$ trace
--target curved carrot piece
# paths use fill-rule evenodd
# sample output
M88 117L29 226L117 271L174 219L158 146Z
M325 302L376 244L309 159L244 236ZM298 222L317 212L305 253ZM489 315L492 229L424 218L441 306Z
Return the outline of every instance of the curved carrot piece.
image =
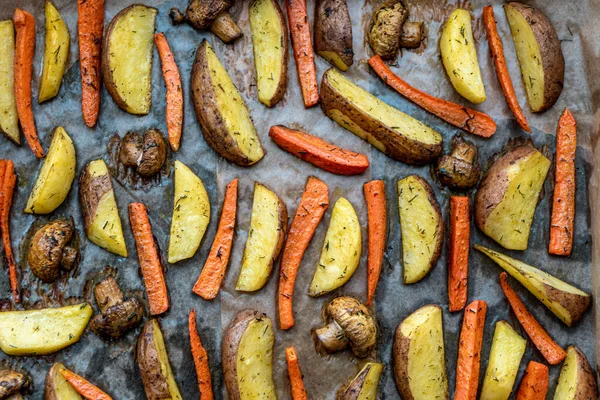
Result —
M467 300L468 270L468 264L470 243L470 220L469 199L465 196L451 196L450 201L450 241L448 263L448 286L449 308L449 312L459 311L465 307Z
M195 310L192 308L189 315L188 322L191 350L195 366L200 394L200 400L213 400L214 397L212 388L210 368L208 362L208 355L202 344L197 330Z
M528 365L520 385L516 396L516 400L545 400L548 389L549 381L549 370L547 366L543 364L534 361L530 361Z
M71 371L63 368L59 371L63 376L76 391L87 400L113 400L110 396L96 386L91 383L82 377Z
M381 271L382 264L386 245L387 227L387 213L385 191L385 183L381 180L374 180L364 184L363 189L367 207L368 223L368 255L367 300L366 305L370 306L374 298Z
M4 167L0 166L0 228L2 232L2 237L5 253L5 257L8 261L10 285L15 303L20 303L20 292L16 266L11 244L9 215L12 204L12 200L16 183L16 175L14 169L14 163L10 160L2 161Z
M291 347L286 348L286 359L288 371L290 382L290 388L292 400L307 400L307 394L303 382L302 375L297 356L295 349L292 345Z
M480 358L483 336L487 307L486 301L481 300L475 300L465 308L462 327L460 335L458 357L456 371L456 384L454 400L475 400L477 393L479 381L480 365Z

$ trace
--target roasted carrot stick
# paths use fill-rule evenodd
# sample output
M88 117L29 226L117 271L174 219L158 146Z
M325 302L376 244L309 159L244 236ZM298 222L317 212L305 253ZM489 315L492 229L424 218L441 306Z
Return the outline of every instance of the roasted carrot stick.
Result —
M12 204L12 200L16 183L16 175L14 169L14 163L9 159L4 162L5 167L0 176L0 228L2 232L2 239L9 270L9 278L14 300L16 303L20 302L20 292L16 266L11 244L9 215Z
M173 151L178 151L182 132L183 120L183 93L179 71L172 52L164 33L161 32L154 35L155 43L161 60L163 77L166 85L166 116L168 137L170 145Z
M269 132L269 136L275 141L278 146L299 158L331 173L343 175L353 175L363 173L369 166L368 158L363 154L344 149L310 134L300 131L291 129L281 125L271 126Z
M191 350L194 361L200 394L200 400L212 400L214 397L212 388L210 368L208 362L208 355L201 342L197 329L195 312L193 307L189 315L188 322Z
M556 159L555 182L551 220L549 252L551 254L567 256L571 254L573 243L573 231L575 215L575 193L576 189L575 176L575 162L577 139L576 123L571 113L565 108L559 120L556 135Z
M292 346L286 348L286 360L288 369L288 373L290 381L290 388L292 400L307 400L307 394L304 386L303 379L296 352L294 347Z
M487 138L493 135L496 130L496 124L490 116L486 114L443 99L437 98L422 91L412 86L391 71L378 54L369 59L369 64L378 76L388 85L400 94L434 115L453 125L470 133Z
M199 277L193 288L193 292L199 296L207 300L211 300L216 297L220 289L225 273L228 264L234 236L236 219L237 205L237 197L238 179L236 178L229 183L226 189L219 223L216 234L206 261Z
M63 376L76 391L87 400L113 400L110 396L94 385L82 377L67 369L61 369L60 372Z
M516 400L545 400L548 389L549 379L549 370L547 366L543 364L534 361L530 361L528 365L520 385L516 396Z
M386 243L387 227L387 213L385 191L385 183L381 180L374 180L364 184L363 189L367 207L368 223L368 259L367 282L367 300L366 304L370 306L374 298L380 275Z
M458 311L464 308L467 301L468 269L470 233L470 220L469 201L468 197L462 196L452 196L450 199L450 241L448 263L448 286L449 308L450 312Z
M456 371L456 384L454 400L475 400L477 393L479 381L480 363L480 355L482 343L487 307L486 301L481 300L475 300L465 308L462 327L460 335L458 357Z
M101 48L104 25L104 0L77 0L78 8L78 38L80 58L80 70L82 86L82 112L85 124L91 128L96 124L98 118L100 106L101 72Z
M297 69L298 76L303 97L305 108L311 107L317 104L319 99L318 87L314 59L314 55L306 6L305 0L286 0L288 18L292 42Z
M544 357L549 364L555 365L561 362L566 356L566 352L556 343L528 310L517 294L508 283L508 276L506 272L501 272L500 279L502 289L510 304L517 318L532 341Z
M161 314L167 311L169 307L169 298L162 265L153 235L145 204L139 203L131 203L129 206L129 214L131 226L135 241L141 270L149 302L150 314L155 315Z
M18 8L14 12L14 24L16 31L16 36L14 66L14 87L18 118L25 137L33 153L39 158L44 157L44 151L39 141L36 130L32 107L31 81L32 77L32 69L36 40L36 25L34 17L29 13Z

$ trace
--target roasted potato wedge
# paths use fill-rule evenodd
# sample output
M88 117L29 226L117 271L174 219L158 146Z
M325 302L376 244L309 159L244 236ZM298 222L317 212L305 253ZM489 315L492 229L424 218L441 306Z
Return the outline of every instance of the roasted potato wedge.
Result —
M428 126L382 101L356 85L346 78L336 68L331 68L324 73L321 85L321 107L327 116L390 157L409 164L427 164L442 154L442 136Z
M236 286L236 290L249 292L261 289L269 279L274 264L282 248L287 228L288 218L286 204L273 192L260 183L254 182L254 194L248 238L244 250L240 274Z
M531 6L516 2L511 2L503 6L511 31L520 67L528 103L532 112L542 112L553 106L563 90L565 65L560 41L550 20L539 10Z
M43 68L38 96L38 102L41 103L56 96L60 88L66 65L69 53L70 37L68 27L51 1L46 1L45 6L45 40Z
M17 144L20 144L20 137L18 117L14 89L14 65L15 47L14 24L11 20L0 21L0 131L7 138Z
M116 104L122 109L132 114L145 115L150 111L152 100L152 64L154 44L154 31L157 9L138 4L134 4L122 10L112 19L106 31L102 48L102 70L104 85Z
M576 346L569 346L567 350L567 356L562 367L553 399L559 400L599 399L599 394L595 374L584 354Z
M353 64L352 25L346 0L317 0L315 7L314 38L314 48L316 53L341 70L345 71Z
M82 398L66 380L60 372L62 370L66 368L62 363L58 362L52 365L46 376L44 388L44 400L82 400Z
M384 365L380 363L368 362L358 373L345 384L341 388L336 397L337 400L376 400L380 378L383 371Z

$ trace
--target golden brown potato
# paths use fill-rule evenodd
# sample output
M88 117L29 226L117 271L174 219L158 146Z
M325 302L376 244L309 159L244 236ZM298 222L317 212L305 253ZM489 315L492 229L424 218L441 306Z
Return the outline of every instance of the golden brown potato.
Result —
M60 372L61 370L66 369L64 365L58 362L53 364L46 376L44 388L44 400L82 400L82 398L66 380Z
M376 400L380 377L383 371L384 364L372 362L368 362L360 371L345 384L342 387L338 392L335 400Z
M14 25L12 19L0 21L0 53L3 57L0 57L0 132L8 139L17 144L20 144L20 135L19 126L14 88L14 64L15 42Z
M437 177L442 184L454 190L466 190L476 185L481 175L481 170L477 162L477 146L471 142L464 139L459 133L452 138L452 150L451 154L444 155L437 160L435 172Z
M379 55L383 60L391 60L395 59L399 50L403 26L408 16L408 10L405 8L400 0L392 0L383 3L374 13L372 17L368 33L368 37L369 43L375 54Z
M569 346L567 350L567 354L562 367L553 399L556 400L574 400L599 399L598 386L596 382L596 376L584 354L576 346Z
M314 38L314 46L315 52L324 58L330 63L345 72L353 63L352 32L352 26L346 0L317 0L315 7Z
M48 223L36 231L31 240L28 252L28 263L34 274L45 283L50 283L54 281L58 278L61 267L67 270L71 270L76 262L78 257L78 251L71 243L74 233L73 220L59 219Z
M179 24L185 22L197 29L201 30L205 30L209 29L225 43L231 43L243 35L242 31L233 20L227 11L231 5L230 1L226 0L191 0L184 14L176 8L172 8L169 13L171 20L174 24Z

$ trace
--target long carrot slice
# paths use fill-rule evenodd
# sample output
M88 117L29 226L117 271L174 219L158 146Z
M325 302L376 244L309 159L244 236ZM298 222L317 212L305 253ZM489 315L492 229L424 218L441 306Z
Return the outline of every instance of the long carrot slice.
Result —
M376 55L369 59L368 63L379 77L388 85L400 94L434 115L453 125L470 133L487 138L493 135L496 130L496 124L490 116L486 114L443 99L438 98L428 94L412 86L398 76L394 74L380 56Z
M16 37L14 65L14 87L18 118L25 137L33 153L39 158L44 157L44 151L39 141L36 130L32 107L31 81L32 77L32 67L34 55L36 39L36 25L34 17L29 13L18 8L14 12L14 24L16 31Z
M80 70L82 86L82 112L84 121L87 126L91 128L96 124L98 118L100 106L101 72L101 52L102 38L104 26L104 0L77 0L78 8L78 38L80 58Z
M298 270L304 254L329 204L328 187L323 181L311 176L308 180L303 194L291 224L283 252L279 276L278 305L280 329L286 330L294 327L293 297Z
M1 172L0 179L0 226L2 233L2 239L9 270L9 278L14 300L16 303L20 302L20 292L16 266L11 244L9 215L12 204L12 200L16 183L16 175L14 169L14 164L10 159L3 162L5 166Z
M161 32L154 35L155 43L161 60L163 77L166 85L166 115L168 138L171 147L174 152L179 149L183 123L183 93L179 71L172 52L164 33Z
M199 277L193 288L193 292L199 296L207 300L211 300L216 297L220 289L225 273L228 264L234 237L237 207L238 179L236 178L229 183L226 189L219 223L216 234L206 261Z
M370 306L374 298L381 271L386 242L387 228L387 213L385 191L385 183L381 180L374 180L364 184L363 189L367 207L368 223L368 260L367 283L367 300L366 304Z
M577 142L577 134L576 123L571 113L565 108L559 120L556 135L556 159L555 182L551 220L549 251L550 254L567 256L571 254L573 243L573 231L575 215L575 193L576 189L575 176L575 161Z
M311 107L317 104L319 100L318 86L314 59L314 55L306 6L305 0L287 0L286 3L290 31L299 80L304 102L305 108Z
M195 310L192 308L189 315L188 322L191 350L195 366L200 394L200 400L213 400L214 397L212 388L210 368L208 362L208 355L202 344L197 330Z
M281 125L271 126L269 132L269 136L275 141L278 146L299 158L331 173L343 175L353 175L363 173L369 166L368 158L363 154L344 149L310 134L300 131L291 129Z
M307 394L304 386L303 379L297 356L295 349L293 346L286 348L286 360L288 369L288 373L290 381L290 388L292 400L307 400Z
M495 65L496 73L507 103L511 111L515 117L520 127L527 132L531 132L528 122L518 102L507 66L504 54L502 41L498 33L494 13L493 6L485 6L482 14L488 40L491 55Z
M112 398L102 390L85 379L77 374L67 369L61 369L60 372L63 376L76 391L87 400L112 400Z
M517 294L508 283L508 276L506 272L501 272L500 279L502 289L510 304L517 318L532 341L544 357L551 365L555 365L563 361L566 356L566 352L556 343L528 310Z
M448 286L449 308L449 312L459 311L465 307L467 300L468 270L470 231L470 220L469 201L468 197L462 196L452 196L450 199L450 241L448 263Z
M162 266L145 205L141 203L131 203L129 206L129 214L131 226L135 241L141 270L149 302L150 314L155 315L161 314L167 311L169 307L169 297Z
M462 327L460 335L458 357L456 371L456 384L454 400L472 400L476 399L479 381L480 363L480 357L487 307L486 301L480 300L475 300L465 308Z
M549 370L547 366L543 364L534 361L530 361L528 365L520 385L516 396L516 400L545 400L548 389L549 381Z

